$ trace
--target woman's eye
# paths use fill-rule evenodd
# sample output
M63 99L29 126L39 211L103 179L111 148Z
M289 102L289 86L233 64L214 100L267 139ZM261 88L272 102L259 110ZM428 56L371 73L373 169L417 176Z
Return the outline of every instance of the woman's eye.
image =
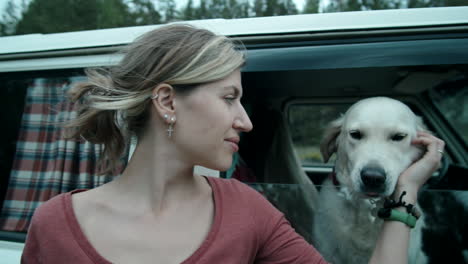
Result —
M404 139L407 135L405 134L395 134L391 136L391 140L394 141L400 141Z
M230 104L234 103L232 102L237 98L233 96L232 96L228 96L223 99Z
M360 131L356 130L351 130L349 133L352 138L358 140L360 140L362 137L362 135Z

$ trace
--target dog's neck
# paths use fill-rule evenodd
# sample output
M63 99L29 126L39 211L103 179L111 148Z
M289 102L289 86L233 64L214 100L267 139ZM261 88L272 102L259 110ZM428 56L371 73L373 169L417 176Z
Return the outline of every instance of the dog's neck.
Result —
M337 189L340 185L340 184L337 179L335 169L335 167L334 167L332 172L331 172L329 176L336 188L337 186Z

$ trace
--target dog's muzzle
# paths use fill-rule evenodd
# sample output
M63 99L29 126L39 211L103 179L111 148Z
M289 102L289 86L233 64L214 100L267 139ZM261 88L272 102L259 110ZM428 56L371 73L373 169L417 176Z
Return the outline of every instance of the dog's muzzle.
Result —
M385 191L385 187L386 175L385 171L382 168L374 166L370 166L368 167L364 167L361 171L362 190L366 195L371 196L377 196L381 193Z

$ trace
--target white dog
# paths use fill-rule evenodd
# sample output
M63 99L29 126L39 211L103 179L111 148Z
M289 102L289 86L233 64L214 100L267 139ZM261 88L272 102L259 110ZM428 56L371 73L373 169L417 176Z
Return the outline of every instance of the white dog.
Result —
M376 216L376 210L382 207L384 197L390 196L394 191L399 175L415 161L421 157L423 150L411 144L411 140L416 137L417 132L426 130L420 118L413 113L406 105L396 100L384 97L375 97L362 100L356 103L340 118L332 122L321 144L321 150L325 163L335 151L337 158L333 175L324 181L320 191L314 221L314 244L328 262L336 263L350 263L355 264L368 263L382 225L383 221ZM425 263L425 257L420 250L420 236L411 238L411 252L417 252L417 255L410 254L410 263ZM420 229L423 220L419 218L417 225L413 231Z

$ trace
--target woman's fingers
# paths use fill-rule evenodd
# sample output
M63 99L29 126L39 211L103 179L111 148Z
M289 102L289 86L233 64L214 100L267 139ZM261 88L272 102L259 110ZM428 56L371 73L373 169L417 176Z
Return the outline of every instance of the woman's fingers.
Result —
M429 165L433 165L434 170L438 168L443 154L444 154L445 142L431 134L424 132L418 132L417 138L412 141L413 144L422 145L426 151L421 160Z
M422 132L418 132L417 138L412 141L412 144L421 145L426 151L421 159L412 164L409 168L405 170L399 178L399 186L405 188L413 189L417 189L427 181L435 171L439 168L445 145L444 141L428 133Z

